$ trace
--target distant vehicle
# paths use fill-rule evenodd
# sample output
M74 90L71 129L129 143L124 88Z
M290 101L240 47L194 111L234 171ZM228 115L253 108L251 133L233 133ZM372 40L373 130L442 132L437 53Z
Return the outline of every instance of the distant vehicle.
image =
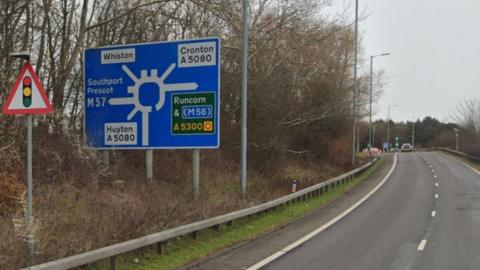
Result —
M413 152L413 146L409 143L405 143L403 144L402 144L401 148L401 152Z

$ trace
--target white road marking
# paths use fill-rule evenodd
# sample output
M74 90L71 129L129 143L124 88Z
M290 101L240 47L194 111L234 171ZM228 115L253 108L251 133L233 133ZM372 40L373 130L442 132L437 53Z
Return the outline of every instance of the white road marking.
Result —
M328 228L347 215L354 210L374 194L388 179L393 172L396 166L397 162L397 158L396 153L394 157L394 162L391 168L387 174L381 182L371 191L349 208L344 211L329 221L303 237L271 255L255 264L247 268L246 270L257 270L261 268L275 260L283 255L299 246L320 233Z
M435 199L438 199L439 197L439 195L437 194L435 194Z
M419 243L417 250L418 251L423 251L426 245L427 241L428 240L424 239Z
M436 211L432 211L431 216L432 218L436 216Z
M433 170L432 168L432 172L435 172L434 168Z
M438 182L436 182L435 185L437 188L439 186Z
M433 175L435 179L436 177L437 179L437 175Z

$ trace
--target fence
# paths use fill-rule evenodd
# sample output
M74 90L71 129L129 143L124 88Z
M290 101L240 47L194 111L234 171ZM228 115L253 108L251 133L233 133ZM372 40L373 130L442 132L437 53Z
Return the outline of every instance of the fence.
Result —
M249 216L257 214L271 210L283 205L287 205L291 203L322 195L324 192L328 192L328 189L345 183L349 181L359 174L363 172L376 162L379 158L374 158L373 160L365 164L360 167L346 173L288 195L255 206L208 219L188 224L120 243L53 261L26 268L23 270L59 270L68 269L89 264L103 260L110 259L110 265L112 270L117 270L117 256L136 250L147 247L156 245L160 254L164 252L165 243L169 240L179 237L191 234L195 236L198 231L210 228L216 228L223 224L231 225L233 221Z

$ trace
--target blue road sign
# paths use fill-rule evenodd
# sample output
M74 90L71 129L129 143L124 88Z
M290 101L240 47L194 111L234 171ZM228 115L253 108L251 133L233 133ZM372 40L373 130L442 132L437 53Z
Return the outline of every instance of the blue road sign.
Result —
M86 142L88 146L101 149L118 148L128 149L157 148L173 149L178 148L217 148L219 144L220 56L220 38L205 38L201 39L139 44L132 44L86 49L84 53L85 133Z

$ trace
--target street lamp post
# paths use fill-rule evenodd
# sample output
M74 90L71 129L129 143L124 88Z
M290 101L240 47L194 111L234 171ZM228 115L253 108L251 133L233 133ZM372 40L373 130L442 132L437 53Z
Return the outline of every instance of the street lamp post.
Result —
M242 47L242 120L241 124L242 128L241 139L241 193L244 198L247 192L247 111L247 100L248 96L247 94L248 80L247 75L248 77L248 0L243 0L243 7L242 16L243 20L242 25L243 36Z
M388 109L387 126L387 152L391 151L390 150L390 110L392 107L396 107L396 105L388 105Z
M368 149L368 150L370 154L370 149L372 145L372 103L373 97L372 99L373 93L373 61L375 57L379 57L386 56L390 55L390 53L385 53L377 55L372 55L370 58L370 91L369 110L369 137L368 144L369 142Z
M412 123L412 147L414 151L415 149L415 118Z
M357 64L358 40L358 9L359 1L357 0L355 2L355 24L354 47L354 76L353 81L354 79L353 85L353 100L352 104L353 108L352 112L353 116L353 120L352 141L352 166L356 165L355 164L356 158L355 159L356 151L355 143L356 139L356 124L357 118L356 120L357 92Z
M374 147L375 143L375 139L376 127L374 122L372 125L372 142L371 146Z

